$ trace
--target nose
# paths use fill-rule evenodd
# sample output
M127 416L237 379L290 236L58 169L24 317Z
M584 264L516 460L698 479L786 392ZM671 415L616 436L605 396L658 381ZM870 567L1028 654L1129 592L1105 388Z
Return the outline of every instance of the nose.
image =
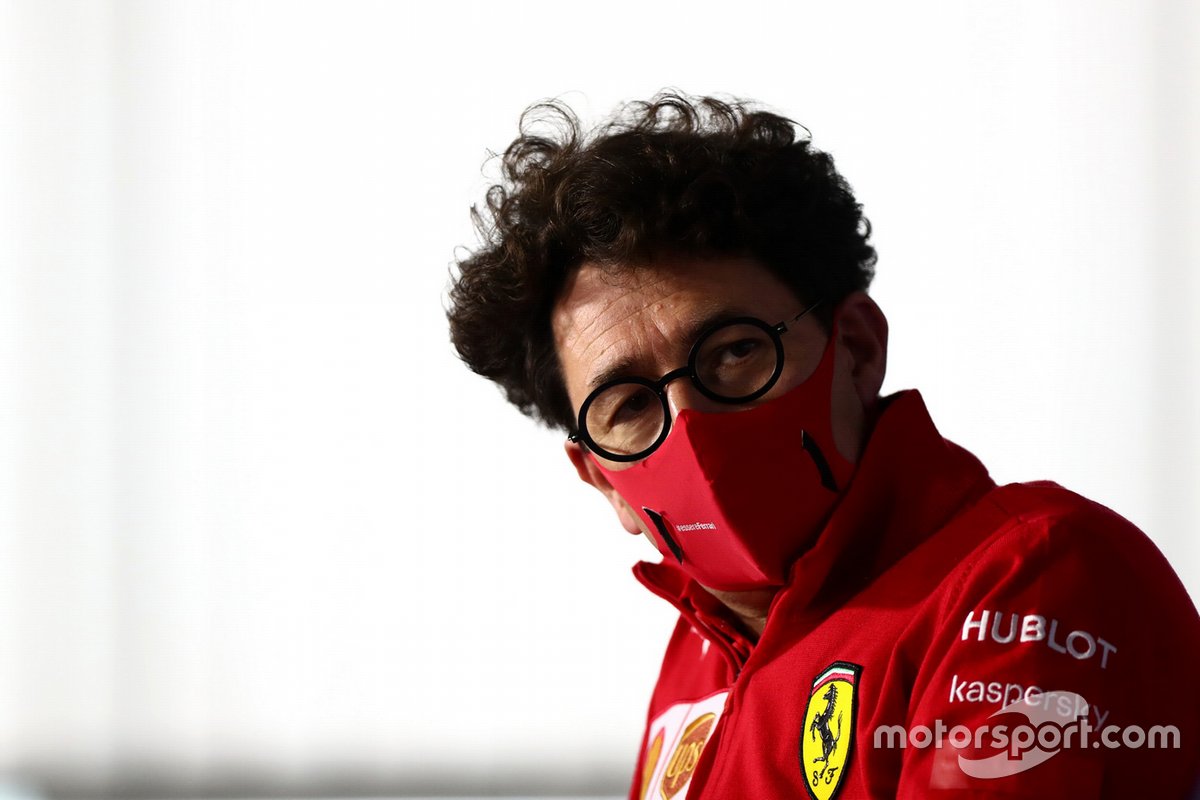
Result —
M680 412L685 409L691 409L705 413L722 412L737 410L735 406L716 402L702 394L688 378L684 377L670 383L665 389L672 422L674 422Z

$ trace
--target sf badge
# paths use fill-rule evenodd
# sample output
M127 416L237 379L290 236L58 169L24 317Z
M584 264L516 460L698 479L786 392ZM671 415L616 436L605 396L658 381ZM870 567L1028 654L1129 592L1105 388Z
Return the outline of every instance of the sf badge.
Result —
M857 684L863 667L849 662L837 661L818 674L813 683L804 717L799 756L807 790L813 800L829 800L836 795L844 780L853 742Z

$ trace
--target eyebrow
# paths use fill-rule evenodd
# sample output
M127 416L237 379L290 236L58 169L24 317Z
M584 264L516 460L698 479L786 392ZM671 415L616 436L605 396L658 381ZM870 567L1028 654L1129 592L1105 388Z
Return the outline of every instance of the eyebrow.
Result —
M632 355L627 355L615 360L593 375L586 384L589 393L607 382L622 378L634 377L634 372L640 359ZM681 340L689 343L689 347L702 332L709 327L738 317L751 316L748 312L735 308L716 311L688 325L679 336ZM653 376L653 380L659 376Z

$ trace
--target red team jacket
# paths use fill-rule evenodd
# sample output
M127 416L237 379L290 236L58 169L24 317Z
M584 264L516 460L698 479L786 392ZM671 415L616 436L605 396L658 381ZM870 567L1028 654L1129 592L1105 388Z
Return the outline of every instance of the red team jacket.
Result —
M939 436L916 390L889 397L849 487L814 547L795 561L787 584L776 596L757 644L741 634L722 605L671 563L641 563L633 570L641 582L681 611L654 690L630 798L749 798L1171 798L1187 796L1196 778L1200 747L1200 619L1186 592L1158 549L1133 525L1108 509L1047 481L997 486L976 457Z

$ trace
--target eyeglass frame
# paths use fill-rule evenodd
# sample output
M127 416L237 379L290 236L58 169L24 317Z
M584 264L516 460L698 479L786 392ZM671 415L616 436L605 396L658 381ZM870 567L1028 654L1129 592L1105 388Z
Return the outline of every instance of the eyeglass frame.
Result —
M610 461L626 463L644 459L657 450L669 435L672 425L669 402L665 390L670 383L686 376L700 393L713 401L729 405L740 405L754 401L771 390L781 376L785 361L782 335L788 332L790 324L795 323L821 304L824 299L819 299L791 318L772 325L755 317L745 316L724 320L708 326L698 334L690 350L687 364L666 373L656 380L636 376L615 378L596 387L581 404L577 417L577 431L568 434L568 441L582 444L596 454ZM776 352L775 370L761 388L743 397L729 398L714 393L700 380L696 367L701 344L716 331L740 324L747 324L760 328L772 339ZM584 421L589 407L601 394L614 386L634 383L650 389L659 399L663 412L663 429L652 444L635 454L615 454L597 444L588 432Z

